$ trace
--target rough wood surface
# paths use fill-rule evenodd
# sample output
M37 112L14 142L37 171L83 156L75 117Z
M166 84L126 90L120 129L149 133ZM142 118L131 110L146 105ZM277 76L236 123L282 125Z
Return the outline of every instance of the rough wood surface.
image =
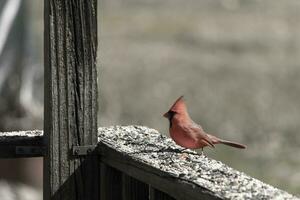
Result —
M204 156L198 155L194 155L195 152L187 150L190 154L187 159L180 159L180 153L171 152L168 150L161 150L164 148L181 149L170 139L162 135L155 130L139 126L114 126L116 127L99 128L99 139L101 142L101 160L106 163L141 181L145 182L178 199L297 199L296 197L286 192L273 187L249 176L244 173L231 168L220 162Z
M135 200L148 199L149 197L149 188L148 184L142 182L123 173L122 176L122 200Z
M0 158L11 158L30 157L43 156L43 153L42 155L44 149L43 144L43 132L39 130L35 130L31 131L24 131L4 132L0 132ZM38 151L36 152L19 152L17 151L18 147L30 147L32 150L33 148Z
M118 200L122 199L122 175L121 171L118 170L101 162L100 167L101 180L100 185L100 199L103 200Z
M150 186L149 190L150 194L149 196L149 200L175 200L174 198L168 195L167 194L160 191Z
M165 193L169 194L177 199L298 199L298 198L286 192L264 183L247 175L242 172L237 171L220 162L204 156L190 154L188 159L180 159L180 153L171 152L163 149L167 147L177 149L181 149L169 139L159 133L155 130L139 126L117 126L113 127L102 127L98 129L98 133L101 167L101 172L106 176L101 176L101 191L108 191L110 185L117 187L119 191L114 193L115 198L121 198L122 192L122 172L134 178L151 186L149 197L154 200L157 196L154 188L158 188ZM28 144L33 144L36 140L35 136L40 139L42 136L42 131L20 131L22 132L1 133L0 142L1 145L12 144L16 141L21 142L25 136ZM114 176L113 182L107 177ZM190 150L185 152L195 153ZM101 193L104 196L109 194ZM92 172L97 174L97 170ZM124 177L123 179L123 188L124 186ZM39 141L38 145L42 145ZM112 166L117 169L109 167ZM111 190L112 192L117 190Z
M99 190L97 174L98 170L97 161L93 156L82 157L78 158L72 156L70 152L73 146L97 144L97 73L96 68L97 34L97 0L45 0L44 7L44 24L45 28L44 37L45 80L44 115L45 142L47 145L47 155L44 161L44 199L98 199L98 192Z
M43 135L43 131L41 130L29 130L27 131L20 131L4 132L0 132L0 145L34 145L38 146L42 144Z

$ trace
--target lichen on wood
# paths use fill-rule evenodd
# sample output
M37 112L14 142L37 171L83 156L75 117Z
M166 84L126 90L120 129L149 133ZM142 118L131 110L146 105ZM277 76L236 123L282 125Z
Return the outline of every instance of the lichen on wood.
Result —
M119 162L123 173L138 176L142 174L150 174L150 179L143 175L145 177L133 177L141 181L145 180L151 180L152 176L159 177L159 181L154 181L155 184L161 182L161 187L154 187L166 193L169 193L163 190L170 187L169 192L173 192L172 196L180 195L184 196L188 194L187 198L178 198L181 199L189 199L195 195L195 199L225 199L298 199L297 197L254 178L253 178L242 172L236 170L220 162L202 155L190 150L184 150L189 156L183 157L181 152L182 148L177 145L169 138L155 130L142 126L112 126L110 127L102 127L98 129L98 141L100 158L100 162L110 160L115 164ZM36 131L30 131L8 132L0 133L0 147L7 145L22 144L25 140L30 144L42 147L43 131L34 130ZM111 154L111 150L118 152L119 157L113 156L116 154ZM140 170L132 173L132 169ZM152 186L153 185L146 181L145 183ZM165 183L170 184L166 186Z
M183 182L188 182L191 187L203 189L203 191L222 199L297 199L296 197L282 190L276 188L261 181L251 177L244 173L236 170L220 162L190 150L184 150L188 154L188 158L182 158L182 154L178 150L182 149L169 138L161 134L157 131L143 126L113 126L111 127L102 127L98 129L100 142L126 155L130 155L133 159L153 167ZM171 152L173 148L175 151Z
M43 131L39 130L31 130L29 131L20 131L4 132L0 132L0 143L10 140L15 141L19 139L20 140L28 138L28 139L39 138L37 137L41 138L43 135Z

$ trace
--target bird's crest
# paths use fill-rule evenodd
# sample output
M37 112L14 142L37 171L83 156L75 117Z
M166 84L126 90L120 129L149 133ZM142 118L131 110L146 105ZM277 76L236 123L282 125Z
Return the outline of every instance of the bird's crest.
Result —
M177 112L175 113L180 113L187 112L187 108L183 98L183 96L180 96L175 102L170 109L170 111Z

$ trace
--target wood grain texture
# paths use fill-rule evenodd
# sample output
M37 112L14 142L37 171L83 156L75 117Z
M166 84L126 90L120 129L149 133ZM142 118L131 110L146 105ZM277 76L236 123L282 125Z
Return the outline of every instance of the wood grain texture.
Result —
M44 161L44 199L98 199L98 164L97 159L93 156L89 156L85 159L72 157L70 153L72 146L97 144L97 80L96 61L97 39L97 0L45 0L44 6L45 34L44 48L45 70L44 124L45 136L45 143L47 146L47 155Z
M298 198L286 192L264 183L243 173L231 168L220 162L207 157L196 154L191 151L185 151L191 153L188 159L181 159L179 151L172 151L162 148L167 147L175 150L179 148L170 140L153 129L140 126L116 126L112 127L102 127L98 129L99 143L99 150L93 153L100 154L101 170L101 185L97 187L97 191L105 191L101 193L101 199L121 199L131 195L134 196L137 194L128 194L128 191L132 191L135 187L130 185L141 184L142 189L146 185L150 185L149 196L150 199L163 198L174 198L179 200L190 199L294 199ZM1 146L8 144L25 144L21 141L26 137L26 144L33 145L37 137L41 139L42 135L42 131L20 131L22 132L1 133L0 142ZM99 175L92 170L93 179L97 180ZM77 176L80 177L81 170L76 170ZM71 176L70 180L74 181L75 176ZM78 179L84 181L85 177ZM76 190L72 187L77 192L85 190ZM43 144L37 143L38 146ZM130 183L132 179L134 183Z
M124 173L122 175L122 200L135 200L148 199L149 197L149 188L148 184L142 182L136 179L131 177Z
M44 148L43 143L43 131L39 130L34 130L30 131L22 131L4 132L0 132L0 158L21 158L32 157L43 156L43 152L42 154ZM34 148L38 151L36 153L32 152L19 152L18 154L17 149L19 147L26 148L26 147L30 148Z
M122 200L122 172L114 168L103 163L101 163L100 166L100 175L101 179L100 184L100 199L103 200Z
M172 197L167 194L160 191L152 187L149 188L150 192L149 190L150 193L149 200L174 200L176 199Z
M101 161L108 165L117 169L123 173L149 185L154 188L166 194L158 195L161 198L169 198L169 196L179 200L226 199L297 199L297 197L258 180L232 168L221 162L205 156L197 154L195 151L185 150L187 157L182 157L181 147L175 144L172 140L153 129L142 126L113 126L111 127L102 127L98 129L99 133Z
M163 171L152 166L139 161L128 155L121 153L114 149L102 143L100 147L101 157L101 162L118 170L140 181L148 184L160 189L160 191L169 194L169 196L177 199L188 200L192 199L196 200L209 199L221 199L219 196L204 188L195 185L191 182L183 181L177 177L172 176L172 174ZM167 196L156 192L155 196L163 199Z

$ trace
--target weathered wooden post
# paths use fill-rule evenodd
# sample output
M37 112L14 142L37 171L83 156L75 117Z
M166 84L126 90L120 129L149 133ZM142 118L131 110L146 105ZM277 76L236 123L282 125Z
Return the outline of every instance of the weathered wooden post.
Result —
M102 127L97 130L97 79L96 62L97 40L97 0L45 0L45 45L45 79L44 132L37 130L32 131L0 132L0 158L14 158L44 156L44 199L49 200L94 200L98 199L105 200L138 200L142 199L157 200L163 200L242 199L300 199L295 196L273 187L234 169L220 162L207 157L190 150L185 150L188 156L185 160L178 153L182 154L182 148L177 145L170 139L155 130L142 126L122 126ZM98 149L94 150L98 141L97 136L99 137Z
M44 124L46 151L46 155L44 158L44 199L98 199L99 195L99 177L98 173L97 156L89 155L82 157L74 155L71 148L97 144L97 76L96 63L97 41L97 0L44 0L44 63L45 67Z

